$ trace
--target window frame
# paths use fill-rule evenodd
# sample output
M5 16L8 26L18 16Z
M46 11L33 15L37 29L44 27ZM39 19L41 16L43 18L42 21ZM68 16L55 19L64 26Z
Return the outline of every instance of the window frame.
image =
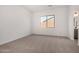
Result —
M55 15L44 15L44 17L46 17L46 28L55 28ZM54 22L53 26L54 24L54 27L48 27L48 22L47 21L48 21L47 17L49 16L53 16L54 20L53 18ZM43 17L42 15L41 17Z

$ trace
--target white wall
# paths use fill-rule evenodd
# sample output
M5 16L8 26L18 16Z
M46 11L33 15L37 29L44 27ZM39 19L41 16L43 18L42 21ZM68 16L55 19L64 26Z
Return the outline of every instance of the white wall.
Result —
M69 9L69 38L73 40L74 40L74 30L73 21L73 17L74 11L78 11L79 14L79 6L75 5L76 6L70 6ZM78 46L79 44L79 15L77 19L78 21Z
M31 13L27 10L26 10L20 6L0 6L0 44L2 44L6 43L10 41L13 41L14 40L28 35L31 34Z
M72 40L74 40L74 25L72 24L74 24L73 20L74 16L73 16L75 11L78 11L79 13L79 7L77 6L73 6L73 5L69 7L69 38ZM79 17L76 19L78 20L78 24L79 24L79 20L77 19L79 19ZM79 29L79 26L78 27Z
M54 9L41 12L34 13L34 14L33 18L34 16L33 23L33 32L32 30L33 34L39 34L50 35L63 36L68 36L68 11L67 7L59 7L58 9L58 7ZM52 15L55 14L55 18L57 18L55 20L56 24L55 28L41 28L40 23L41 20L40 17L46 15Z
M74 9L71 5L69 8L69 16L68 14L69 18L69 38L72 40L74 40L74 27L73 23L74 25L73 19Z

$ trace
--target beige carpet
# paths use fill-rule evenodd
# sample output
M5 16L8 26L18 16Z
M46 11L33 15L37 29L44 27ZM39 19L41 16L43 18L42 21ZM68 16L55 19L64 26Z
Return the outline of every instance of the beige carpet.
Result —
M67 38L63 37L49 36L35 35L30 35L32 36L25 37L11 42L0 46L0 52L3 53L78 53L79 51L79 47L77 46L77 42L75 41L73 41Z

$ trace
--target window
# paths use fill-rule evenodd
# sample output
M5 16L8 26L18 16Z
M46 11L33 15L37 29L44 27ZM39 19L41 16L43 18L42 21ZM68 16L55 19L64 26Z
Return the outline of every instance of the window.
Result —
M41 27L44 28L54 28L55 26L55 16L54 15L50 15L48 16L42 16L41 19Z

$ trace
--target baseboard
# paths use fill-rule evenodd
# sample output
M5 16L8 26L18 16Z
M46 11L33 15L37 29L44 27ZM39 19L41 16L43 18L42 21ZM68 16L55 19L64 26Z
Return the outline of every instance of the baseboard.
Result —
M56 37L63 37L69 39L69 37L65 36L61 36L51 35L39 34L33 34L31 35L36 35L45 36Z
M74 38L67 37L71 40L74 40Z
M8 44L6 43L12 42L25 37L28 37L33 34L30 34L28 35L17 38L13 40L6 41L1 43L0 44L1 45Z

